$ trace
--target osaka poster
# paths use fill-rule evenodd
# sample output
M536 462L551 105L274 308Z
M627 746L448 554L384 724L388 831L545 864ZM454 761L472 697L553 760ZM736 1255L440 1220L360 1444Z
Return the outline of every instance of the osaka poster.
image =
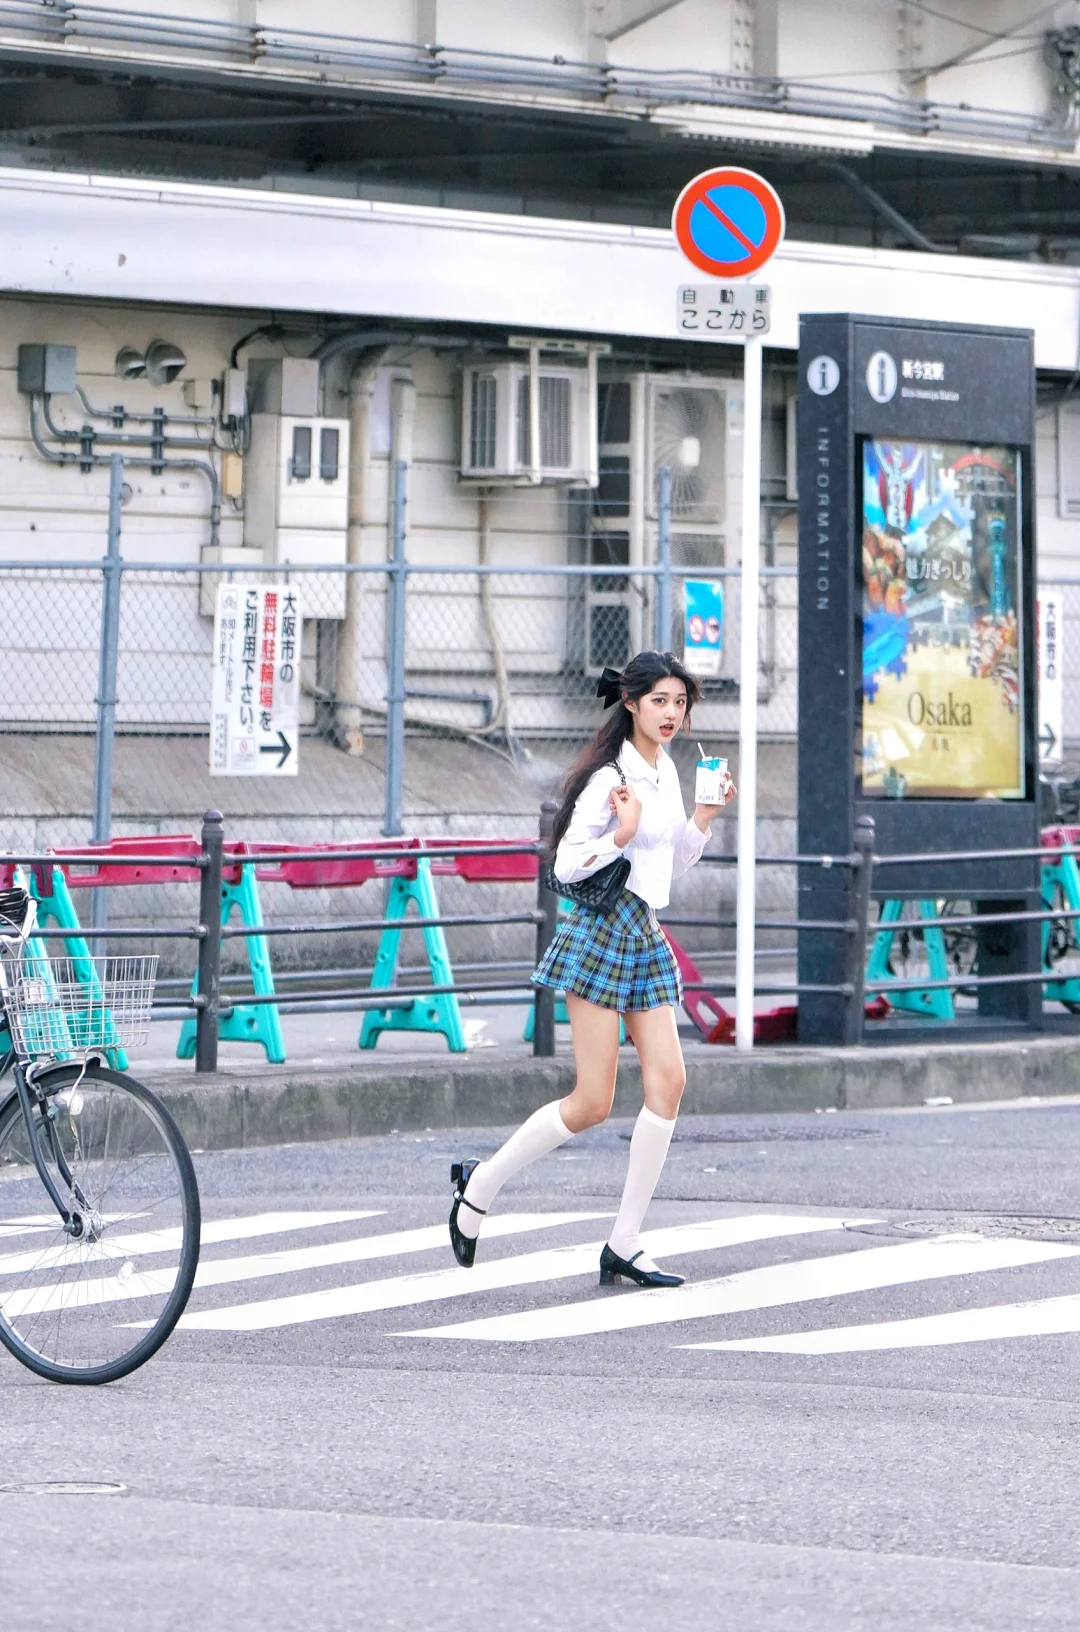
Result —
M862 791L871 797L1020 798L1024 796L1023 707L1020 668L1020 464L1015 449L949 443L874 440L863 443L863 516Z

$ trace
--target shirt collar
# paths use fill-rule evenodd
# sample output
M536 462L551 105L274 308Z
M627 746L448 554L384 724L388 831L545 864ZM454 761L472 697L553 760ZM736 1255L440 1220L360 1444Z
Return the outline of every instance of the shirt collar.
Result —
M658 756L657 765L655 769L646 761L629 739L623 745L619 758L623 769L627 775L647 780L655 785L659 785L661 760ZM665 753L660 747L660 757Z

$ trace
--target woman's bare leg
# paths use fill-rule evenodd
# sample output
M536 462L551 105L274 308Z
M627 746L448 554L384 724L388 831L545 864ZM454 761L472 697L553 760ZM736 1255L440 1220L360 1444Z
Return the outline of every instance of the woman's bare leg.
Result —
M677 1026L675 1009L669 1005L660 1008L628 1012L625 1017L626 1025L638 1053L642 1071L645 1105L657 1116L670 1121L677 1117L685 1082L685 1067Z
M560 1110L565 1125L575 1134L604 1121L610 1112L615 1090L620 1034L620 1017L616 1011L568 994L566 999L576 1066L576 1084L571 1094L561 1101Z

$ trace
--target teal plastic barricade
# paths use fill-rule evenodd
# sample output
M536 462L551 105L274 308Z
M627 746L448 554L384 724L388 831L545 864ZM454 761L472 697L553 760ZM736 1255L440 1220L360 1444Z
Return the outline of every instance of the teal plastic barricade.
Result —
M222 997L218 1033L220 1039L262 1045L269 1063L284 1063L286 1055L279 1011L276 1003L250 1004L239 1000L230 1004ZM227 927L235 911L245 928L262 929L263 921L254 864L246 863L240 866L238 882L222 882L221 926ZM262 997L275 997L275 988L267 936L257 934L244 937L254 995ZM196 1018L190 1017L184 1021L176 1051L178 1059L192 1059L196 1051ZM191 986L192 996L197 995L197 974Z
M1044 908L1080 912L1080 868L1075 855L1048 851L1048 860L1043 864L1041 876L1041 895ZM1051 938L1056 932L1062 944L1054 949L1058 958L1066 951L1077 952L1080 919L1059 919L1056 926L1049 920L1044 920L1041 926L1042 965L1048 976L1053 974ZM1080 1009L1080 974L1048 979L1044 986L1044 998ZM1062 842L1074 843L1075 839L1066 835Z
M882 903L878 932L874 938L867 969L867 983L881 990L892 1007L943 1020L953 1020L955 1016L954 994L950 988L938 987L922 990L890 991L887 983L900 979L889 966L894 939L901 932L913 932L917 927L909 921L901 922L905 902L899 900L887 900ZM930 924L918 929L925 946L930 980L936 981L950 978L943 928ZM921 900L917 904L920 921L940 916L936 900Z
M415 877L397 876L390 883L384 917L401 923L382 931L370 985L372 992L395 985L402 930L406 928L410 902L415 903L419 918L439 917L439 906L432 878L430 859L420 856L415 863ZM457 995L449 992L415 997L404 1006L370 1010L364 1017L359 1038L360 1049L374 1048L382 1032L398 1030L442 1033L452 1052L466 1052L466 1044ZM422 930L432 986L453 986L454 978L444 930L440 925L427 925Z
M83 934L63 870L58 866L34 866L28 887L37 903L37 923L42 929L53 925L62 930L73 931L63 939L64 954L72 960L72 971L77 981L89 990L100 1014L103 995L95 964ZM58 1007L50 1010L50 1037L39 1041L56 1043L56 1052L65 1054L80 1047L85 1038L80 1032L79 1013L61 1013ZM27 956L40 961L43 969L49 965L48 941L33 935L27 942ZM126 1054L118 1040L105 1051L110 1065L119 1070L126 1070L128 1063ZM25 877L17 870L15 880L27 888ZM112 1032L111 1017L106 1016L106 1037ZM94 1023L94 1036L98 1035L101 1023ZM57 1035L57 1027L63 1027L64 1036ZM92 1023L86 1015L87 1028Z

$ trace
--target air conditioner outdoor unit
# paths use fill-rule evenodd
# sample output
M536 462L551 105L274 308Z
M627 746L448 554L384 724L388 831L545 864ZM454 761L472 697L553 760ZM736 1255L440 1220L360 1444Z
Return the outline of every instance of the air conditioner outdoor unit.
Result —
M592 366L544 364L515 359L467 365L463 372L461 446L461 479L486 483L595 485L595 380Z
M650 381L649 460L651 480L646 485L647 515L656 517L657 475L663 465L671 471L671 508L673 529L722 527L728 516L728 383L688 382L684 377L669 381L662 378ZM717 549L721 550L723 540L718 538Z
M738 564L742 450L742 383L738 380L687 373L613 374L602 385L599 421L600 484L588 526L587 561L597 567L623 567L623 573L607 572L586 579L584 589L584 665L590 675L609 665L621 668L631 653L657 639L652 585L633 577L634 566L653 564L657 558L659 471L665 466L671 473L671 558L675 568L691 568L707 579L717 569ZM733 629L725 644L725 678L732 677L737 652ZM681 615L683 574L679 574L673 599L677 618ZM681 638L676 627L668 637L677 647Z

